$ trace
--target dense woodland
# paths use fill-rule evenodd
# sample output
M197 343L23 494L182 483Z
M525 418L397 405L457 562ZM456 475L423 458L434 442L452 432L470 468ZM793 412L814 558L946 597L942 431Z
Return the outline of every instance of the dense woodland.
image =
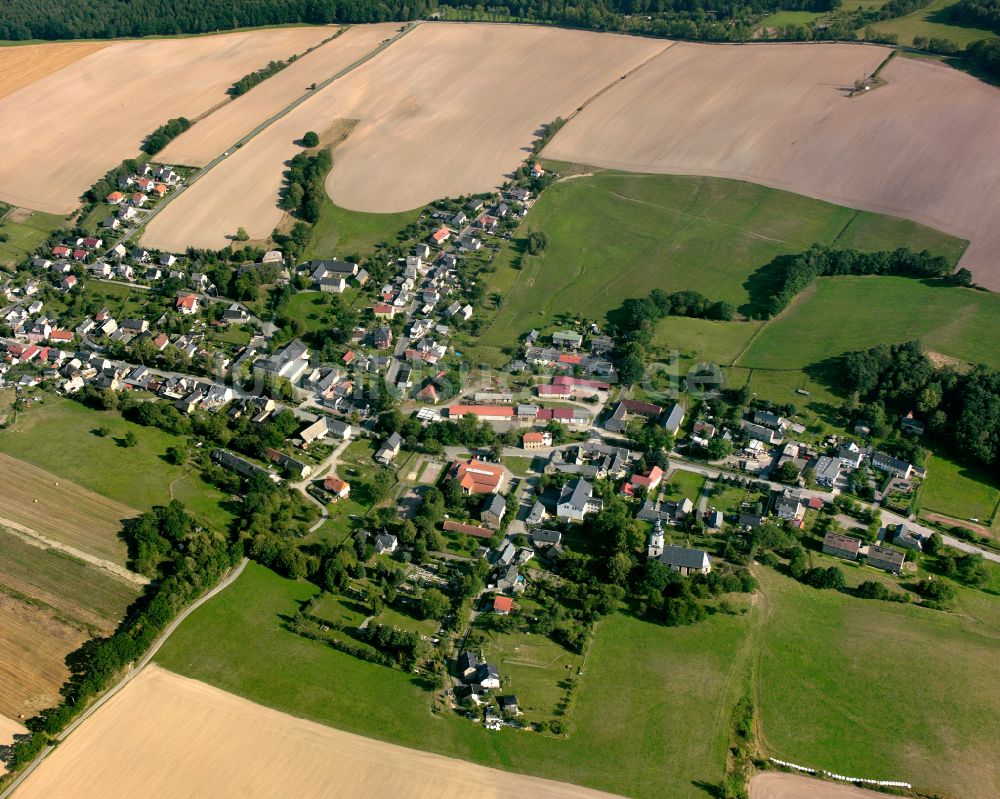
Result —
M927 435L939 441L959 460L989 466L1000 462L1000 372L982 365L964 373L951 368L936 368L925 355L917 342L889 346L884 345L846 354L841 372L845 387L851 394L851 403L856 405L858 414L868 419L892 419L912 411L927 422Z
M983 27L991 29L1000 35L1000 0L961 0L949 9L949 20L958 24Z

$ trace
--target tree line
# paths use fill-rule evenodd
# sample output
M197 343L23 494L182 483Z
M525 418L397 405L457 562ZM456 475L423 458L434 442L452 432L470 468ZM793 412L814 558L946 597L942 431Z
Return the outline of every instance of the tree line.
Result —
M315 223L319 218L325 195L325 179L332 166L332 158L328 150L323 149L311 156L301 152L294 156L286 173L287 183L282 203L284 209L297 215L306 222Z
M957 24L988 28L1000 35L1000 0L961 0L948 9L948 20Z
M907 248L866 253L853 249L837 250L815 243L809 250L799 254L778 256L763 269L774 273L774 285L766 307L767 316L775 316L786 308L793 298L807 288L817 277L848 275L892 275L919 278L940 278L952 275L953 267L944 257L933 255L926 250L916 252ZM954 278L957 283L968 284L972 279L968 270L959 270Z
M242 547L227 536L198 527L179 501L173 500L166 506L159 506L123 524L122 536L128 545L131 566L155 578L145 593L127 610L125 618L112 636L90 639L66 658L71 675L62 688L63 702L42 712L25 723L32 735L14 743L9 767L15 770L27 764L101 693L112 685L125 668L139 660L172 619L186 606L218 581L242 556Z
M164 149L171 140L190 128L191 122L185 117L172 118L148 135L142 146L143 151L150 155L154 155Z
M287 61L275 60L270 61L265 67L254 71L237 80L230 88L227 92L234 98L242 95L268 78L276 74L286 67L295 59L293 57Z

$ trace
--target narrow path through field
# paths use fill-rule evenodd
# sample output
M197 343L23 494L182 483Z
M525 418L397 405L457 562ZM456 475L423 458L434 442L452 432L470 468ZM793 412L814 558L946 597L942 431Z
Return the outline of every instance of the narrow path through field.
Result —
M131 571L122 566L44 536L30 528L8 519L0 518L0 526L6 528L14 535L33 546L58 550L96 567L100 568L128 581L140 585L146 585L150 583L149 578Z

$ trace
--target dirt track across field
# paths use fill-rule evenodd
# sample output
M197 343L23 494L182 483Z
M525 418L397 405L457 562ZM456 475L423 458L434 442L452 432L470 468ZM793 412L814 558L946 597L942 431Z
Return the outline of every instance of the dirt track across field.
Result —
M755 775L750 782L750 799L885 799L887 794L860 788L853 785L820 780L815 778L786 773L771 772Z
M0 199L15 205L53 213L67 213L78 205L80 195L109 169L127 157L136 157L144 137L169 119L180 116L194 118L226 99L226 90L238 79L272 61L300 53L335 33L335 27L300 27L272 29L185 38L127 41L111 44L0 99ZM56 48L79 46L58 44Z
M546 147L546 157L631 171L705 175L742 179L854 207L908 218L972 240L961 264L971 269L977 283L1000 291L1000 91L958 71L936 63L896 56L880 74L888 83L862 96L847 97L849 88L886 58L890 50L875 46L840 44L763 44L750 46L680 43L586 107Z
M405 211L437 198L491 189L522 162L540 127L557 116L567 116L585 101L671 44L660 40L543 27L477 24L423 23L373 58L321 90L205 174L152 221L141 238L145 245L179 251L188 246L222 248L241 225L253 239L266 238L281 218L279 191L286 162L302 148L295 143L306 130L323 131L342 119L360 120L349 137L334 150L334 166L325 185L335 204L359 211Z
M138 516L139 512L128 506L105 498L33 465L0 453L0 519L11 528L31 531L37 538L42 538L120 565L124 565L127 554L125 545L118 538L122 520Z
M413 799L464 799L469 796L493 799L518 795L535 799L609 799L611 795L567 784L499 771L346 733L269 709L205 684L150 666L63 742L18 789L17 799L47 799L71 792L75 799L170 799L181 796L252 799L386 796Z
M74 63L84 57L108 46L109 42L77 42L8 46L0 47L0 98L12 93L42 78Z

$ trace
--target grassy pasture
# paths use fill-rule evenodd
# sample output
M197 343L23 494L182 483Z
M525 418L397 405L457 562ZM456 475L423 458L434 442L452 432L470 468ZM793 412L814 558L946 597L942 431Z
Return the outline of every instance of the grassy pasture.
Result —
M497 767L590 786L637 797L704 797L700 782L717 782L725 759L729 710L735 701L746 656L747 618L718 616L697 627L670 630L616 615L600 623L568 719L570 732L565 740L513 731L491 733L458 717L431 714L429 697L412 675L366 663L285 631L281 623L318 590L305 583L286 580L252 563L235 584L191 615L156 656L160 665L278 709L357 733Z
M881 33L895 33L899 38L899 44L912 45L913 37L918 35L930 37L947 39L963 47L973 41L992 38L996 35L989 29L952 24L948 19L948 12L951 6L955 5L958 0L933 0L930 4L911 13L897 18L876 23L874 27Z
M350 211L335 205L325 197L319 219L314 226L311 239L304 253L304 258L343 258L355 255L363 257L371 254L380 243L395 243L397 234L418 218L422 208L404 212L381 214Z
M882 343L898 343L918 338L927 349L967 362L1000 366L1000 350L993 345L1000 337L1000 296L975 290L926 285L920 281L897 277L847 277L820 278L781 314L767 324L738 361L739 366L768 369L801 369L848 352Z
M1000 776L1000 692L986 676L1000 655L1000 642L996 598L963 589L963 594L976 595L956 613L942 613L908 605L860 600L837 592L814 590L764 568L758 571L764 592L759 697L764 741L768 754L811 766L859 776L910 781L919 789L978 799L994 796Z
M961 520L978 519L983 525L989 525L1000 501L1000 491L994 478L983 470L960 464L943 456L934 456L928 466L928 476L923 485L920 496L921 510L937 512Z
M930 249L956 261L966 243L906 220L867 213L744 182L700 177L602 172L553 185L539 199L512 242L504 246L489 277L489 292L501 291L507 298L497 317L465 353L473 361L495 361L528 330L554 323L570 309L586 318L601 319L628 297L643 296L655 287L672 291L688 289L753 310L762 300L760 282L753 274L777 255L800 252L815 242L867 249L893 248L905 244ZM681 335L683 327L667 323L655 339L658 346L698 350L697 340L708 328ZM721 344L701 345L708 360L713 355L733 353L752 331L733 328L720 332ZM551 240L544 256L532 256L525 252L527 233L543 229Z
M14 265L38 247L55 230L64 224L64 217L35 211L12 210L4 216L5 207L0 207L0 234L4 234L8 237L7 241L0 241L0 266Z
M118 413L92 410L74 401L47 397L44 401L19 414L16 423L0 434L0 451L51 472L99 494L142 511L171 500L174 487L178 489L179 497L203 523L222 528L233 518L220 504L226 499L225 495L185 471L184 467L172 465L164 457L167 447L181 443L181 439L155 428L145 427L126 421ZM133 432L139 441L135 447L127 448L119 445L127 431ZM100 426L107 426L112 434L102 438L93 433Z

